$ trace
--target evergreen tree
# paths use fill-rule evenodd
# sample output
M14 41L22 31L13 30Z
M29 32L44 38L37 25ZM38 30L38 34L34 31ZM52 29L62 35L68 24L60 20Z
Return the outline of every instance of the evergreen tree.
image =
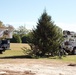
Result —
M33 28L32 39L31 37L32 40L30 45L32 50L32 54L33 54L37 56L45 56L46 54L50 55L50 53L53 57L56 53L57 55L58 49L59 51L59 46L62 40L62 32L60 28L55 25L51 18L51 16L49 16L46 12L45 10L38 21L37 26L34 30Z

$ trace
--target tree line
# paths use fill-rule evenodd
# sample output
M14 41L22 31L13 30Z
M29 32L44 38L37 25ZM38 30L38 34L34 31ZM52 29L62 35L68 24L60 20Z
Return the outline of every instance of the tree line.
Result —
M18 29L16 29L14 30L12 39L10 39L10 42L13 43L26 43L30 42L30 36L31 30L26 29L25 25L23 26L19 26Z
M59 46L60 46L63 40L63 38L62 29L57 26L56 25L52 19L52 17L50 15L49 16L45 10L41 15L39 19L38 20L36 27L37 28L33 28L30 32L30 30L27 30L25 26L19 26L19 28L15 30L14 30L13 34L13 38L10 40L12 44L13 43L28 43L31 49L28 49L24 48L22 49L28 53L26 54L36 57L51 56L49 55L53 56L58 55L60 54L60 50Z

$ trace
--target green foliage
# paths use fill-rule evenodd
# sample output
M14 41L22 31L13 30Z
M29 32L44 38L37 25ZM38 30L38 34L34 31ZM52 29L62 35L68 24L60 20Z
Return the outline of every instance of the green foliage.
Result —
M14 34L12 39L10 40L12 44L13 43L22 43L22 41L19 35L18 34Z
M19 28L18 29L14 31L14 33L20 35L20 37L21 37L29 32L26 28L25 26L19 26Z
M22 43L31 43L32 36L32 32L27 33L29 34L24 35L21 37Z
M19 26L18 29L14 30L14 35L18 35L20 40L20 42L25 43L27 43L29 39L29 36L26 36L29 34L30 30L27 30L25 26ZM13 36L13 41L11 40L12 43L14 40L15 43L19 41L16 41L19 39L14 39L15 37L14 38Z
M27 37L28 36L24 35L21 37L22 43L27 43Z
M5 26L1 20L0 23L0 27L4 27Z
M37 26L35 29L33 29L31 41L31 44L29 44L32 50L31 52L33 52L31 53L37 56L53 55L51 56L53 56L57 54L59 49L59 46L62 41L62 30L54 24L54 23L51 18L51 16L49 16L46 12L45 10L38 21Z
M31 43L32 39L32 31L30 31L30 32L25 35L24 35L21 37L22 43Z
M26 37L27 43L31 43L32 41L33 35L32 37L33 32L31 31L26 35L27 39Z

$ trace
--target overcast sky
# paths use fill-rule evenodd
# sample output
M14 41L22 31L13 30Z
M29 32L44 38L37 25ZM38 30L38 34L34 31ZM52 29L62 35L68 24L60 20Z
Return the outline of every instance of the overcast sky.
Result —
M0 0L0 20L5 24L10 24L14 26L16 28L17 28L22 25L25 25L27 29L31 29L35 26L37 22L39 17L40 17L46 7L47 14L48 13L51 17L52 15L52 20L54 21L56 25L60 27L64 30L68 30L75 31L76 33L76 0Z

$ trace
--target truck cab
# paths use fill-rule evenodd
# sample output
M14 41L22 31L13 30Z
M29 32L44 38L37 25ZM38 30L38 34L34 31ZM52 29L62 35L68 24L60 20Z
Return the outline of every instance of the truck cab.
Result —
M5 40L0 40L0 53L2 54L3 51L11 49L10 48L10 40L8 39L3 39Z
M9 27L0 27L0 54L2 54L2 52L6 51L4 50L9 50L10 48L10 40L12 37L13 32L14 28L11 26L7 26Z

